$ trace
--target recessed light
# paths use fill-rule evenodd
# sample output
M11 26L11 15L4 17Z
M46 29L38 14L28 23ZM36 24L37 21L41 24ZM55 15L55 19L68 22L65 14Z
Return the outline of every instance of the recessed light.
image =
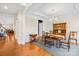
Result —
M7 10L9 8L6 6L2 7Z
M55 11L55 9L52 9L52 11Z

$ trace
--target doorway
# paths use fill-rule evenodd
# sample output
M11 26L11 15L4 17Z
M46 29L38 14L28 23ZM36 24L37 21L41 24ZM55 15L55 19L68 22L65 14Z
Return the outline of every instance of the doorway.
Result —
M38 35L42 35L43 29L43 20L38 20Z

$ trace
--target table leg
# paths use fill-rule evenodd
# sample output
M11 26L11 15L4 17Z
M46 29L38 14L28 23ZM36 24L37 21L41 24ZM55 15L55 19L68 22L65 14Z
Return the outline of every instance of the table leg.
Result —
M58 40L56 40L56 46L58 49Z

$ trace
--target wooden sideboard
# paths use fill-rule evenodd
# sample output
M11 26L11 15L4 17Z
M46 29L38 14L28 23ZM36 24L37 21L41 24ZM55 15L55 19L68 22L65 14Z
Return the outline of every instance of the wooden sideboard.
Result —
M56 23L54 24L53 25L53 34L60 35L62 35L66 37L66 23ZM66 38L65 37L65 39L66 39Z

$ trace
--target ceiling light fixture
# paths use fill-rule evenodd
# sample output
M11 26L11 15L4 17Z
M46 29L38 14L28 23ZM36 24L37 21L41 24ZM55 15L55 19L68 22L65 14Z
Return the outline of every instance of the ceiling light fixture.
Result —
M2 7L7 10L9 8L6 6Z
M52 9L52 11L55 11L55 9Z

